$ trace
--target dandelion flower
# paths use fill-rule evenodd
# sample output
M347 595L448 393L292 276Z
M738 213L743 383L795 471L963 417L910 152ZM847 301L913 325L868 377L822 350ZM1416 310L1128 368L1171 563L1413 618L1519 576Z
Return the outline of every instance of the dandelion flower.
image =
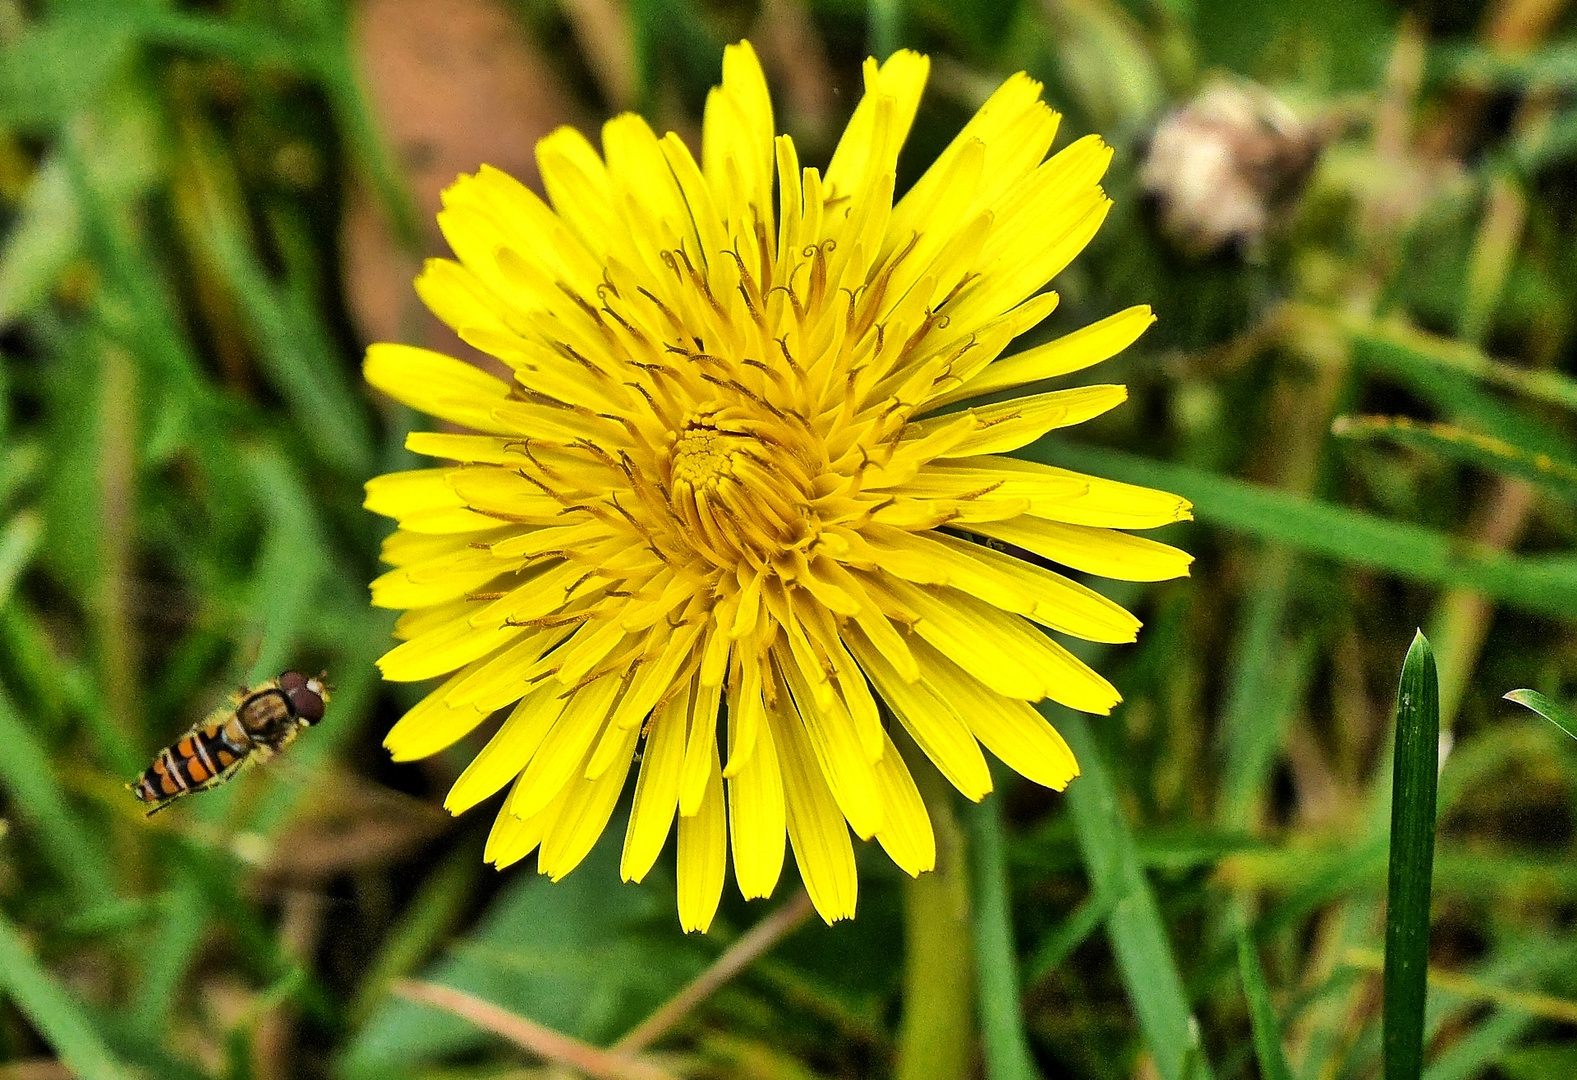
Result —
M1118 692L1040 628L1101 643L1133 641L1140 623L1115 603L1043 564L1133 581L1185 574L1187 554L1130 533L1187 518L1180 497L1003 456L1048 432L1099 415L1125 399L1123 386L1081 386L962 409L959 403L1088 368L1130 345L1153 319L1142 305L1002 360L1005 349L1057 306L1046 285L1092 238L1111 205L1098 184L1112 152L1095 136L1046 158L1059 122L1027 75L1007 79L915 186L894 205L895 163L919 103L929 61L911 51L864 65L864 94L824 173L800 166L792 140L776 135L767 85L750 45L731 46L705 110L701 159L633 114L604 125L601 151L567 127L537 144L547 201L488 166L448 188L438 221L458 260L431 260L415 284L424 302L463 339L513 369L510 383L440 353L389 343L370 347L364 371L372 386L466 433L414 432L406 445L441 464L371 480L366 506L397 520L373 602L405 610L380 669L387 680L446 679L391 730L385 744L400 761L439 752L506 707L512 711L448 793L446 807L459 814L509 786L485 853L500 868L537 851L540 871L558 880L587 856L636 770L621 869L627 881L649 872L677 821L678 910L683 928L706 930L719 903L729 856L746 899L771 894L790 846L816 909L829 923L856 911L854 835L875 840L911 876L934 866L932 825L884 716L890 716L959 791L977 801L992 788L981 745L1029 780L1061 790L1078 772L1072 752L1031 703L1048 698L1080 711L1109 713Z

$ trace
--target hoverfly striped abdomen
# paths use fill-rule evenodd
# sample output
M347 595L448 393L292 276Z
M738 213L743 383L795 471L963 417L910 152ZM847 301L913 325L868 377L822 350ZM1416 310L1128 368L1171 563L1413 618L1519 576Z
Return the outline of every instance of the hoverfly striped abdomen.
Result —
M236 695L234 709L219 709L159 754L137 780L127 785L141 802L153 804L150 815L184 795L221 784L246 764L261 762L287 746L304 729L321 719L330 694L321 677L312 680L291 670L253 689L244 689Z
M153 763L132 786L138 798L145 802L161 802L217 783L253 752L255 745L234 715L220 714L221 718L207 720L160 753Z

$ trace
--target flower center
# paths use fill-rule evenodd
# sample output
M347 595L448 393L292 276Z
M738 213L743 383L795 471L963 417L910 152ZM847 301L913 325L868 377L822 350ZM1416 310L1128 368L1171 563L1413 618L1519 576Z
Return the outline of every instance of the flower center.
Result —
M707 552L718 565L732 565L743 559L758 566L805 539L810 528L810 480L784 444L778 421L756 417L736 406L693 413L673 436L668 462L670 505L690 533L685 539Z

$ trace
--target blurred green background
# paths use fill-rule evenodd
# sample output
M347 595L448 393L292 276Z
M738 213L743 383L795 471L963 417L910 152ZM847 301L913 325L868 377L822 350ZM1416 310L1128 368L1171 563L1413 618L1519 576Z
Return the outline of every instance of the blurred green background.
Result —
M920 1054L906 1002L948 1003L963 1076L1280 1080L1274 1018L1290 1076L1311 1080L1376 1076L1389 736L1397 673L1414 626L1426 627L1440 657L1444 713L1427 1080L1564 1080L1577 1075L1577 743L1499 696L1523 685L1568 702L1577 690L1577 15L1561 0L1279 3L1274 0L717 0L237 0L209 3L0 1L0 1080L497 1079L559 1073L454 1016L390 996L396 978L430 978L604 1046L630 1029L794 890L792 869L771 904L744 905L730 887L711 935L682 937L664 864L641 887L616 884L621 815L587 865L555 887L522 866L498 875L479 861L491 813L451 820L437 806L479 740L417 765L391 765L378 742L414 696L375 677L392 620L366 603L383 524L360 508L363 480L413 463L401 444L415 417L368 393L357 372L365 343L397 339L460 351L410 291L420 257L442 251L431 217L442 186L485 160L533 181L532 142L551 128L635 108L694 141L725 42L751 37L806 163L823 162L858 94L860 59L906 46L930 52L934 73L898 182L911 181L1006 73L1028 69L1065 117L1058 145L1095 130L1118 149L1107 186L1118 206L1092 248L1053 284L1064 297L1046 335L1148 301L1160 322L1094 378L1130 384L1130 404L1039 450L1065 464L1185 493L1199 518L1165 537L1199 556L1190 580L1113 592L1147 621L1139 644L1099 655L1127 701L1110 719L1048 712L1078 751L1085 775L1062 797L1007 778L983 807L954 807L963 866L915 886L864 844L857 920L804 926L669 1030L656 1061L684 1077L949 1076ZM327 720L272 766L147 821L121 784L234 686L289 667L329 670L338 689ZM940 902L961 916L950 936L914 914ZM974 980L928 958L973 956Z

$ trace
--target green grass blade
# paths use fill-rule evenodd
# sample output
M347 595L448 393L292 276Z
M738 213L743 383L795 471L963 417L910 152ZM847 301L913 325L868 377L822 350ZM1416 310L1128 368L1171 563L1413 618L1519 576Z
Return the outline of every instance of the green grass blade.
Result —
M971 899L968 843L956 811L957 795L930 763L911 755L911 770L934 829L936 844L936 869L903 882L903 935L902 1014L897 1034L893 1080L965 1080L974 1073L976 970L970 908Z
M1577 561L1568 557L1516 557L1418 526L1386 520L1367 513L1221 476L1210 472L1107 449L1071 444L1048 438L1033 444L1018 456L1178 493L1194 502L1197 519L1351 564L1389 571L1400 576L1446 586L1472 588L1520 609L1569 619L1577 608Z
M999 798L990 798L964 808L974 850L974 918L978 1005L988 1080L1029 1080L1038 1076L1024 1030L1002 824Z
M0 421L0 443L6 444L0 454L0 507L7 506L20 490L38 477L42 470L44 456L42 447L36 440L18 441L9 438L4 419ZM0 384L8 377L3 371L6 361L0 354Z
M1549 720L1572 738L1577 739L1577 717L1573 716L1569 710L1536 691L1529 689L1518 689L1504 695L1505 699L1524 706Z
M1577 152L1577 110L1568 108L1556 112L1549 123L1530 125L1514 142L1510 156L1517 168L1526 173L1532 173ZM1546 374L1541 371L1529 374Z
M462 917L483 865L476 850L464 845L455 850L446 861L424 880L408 909L386 937L382 949L369 968L346 1012L347 1026L358 1029L366 1023L394 981L413 972L453 929Z
M71 885L82 906L107 904L116 896L107 868L110 864L93 831L80 821L58 784L49 755L4 692L0 690L0 788L4 789L17 816L35 833L40 855L51 861L62 878Z
M42 532L42 524L38 516L29 510L16 515L0 532L0 608L7 603L18 578L30 561L37 548Z
M1439 740L1438 681L1432 652L1421 632L1417 634L1405 658L1398 696L1393 777L1384 982L1384 1051L1386 1080L1419 1080L1422 1068L1431 891L1436 822Z
M1227 695L1220 722L1223 764L1215 818L1218 825L1230 828L1243 824L1251 811L1280 740L1286 710L1267 706L1267 702L1287 696L1275 691L1287 682L1283 631L1288 609L1289 583L1295 571L1294 558L1280 545L1259 550L1248 580L1252 582L1241 608L1228 671Z
M1559 41L1506 54L1493 48L1475 44L1462 44L1438 48L1436 63L1449 80L1481 90L1488 88L1518 88L1535 85L1552 89L1557 87L1569 89L1577 84L1577 50L1567 43Z
M126 23L143 42L185 52L216 57L247 65L260 65L301 72L312 53L302 43L264 26L235 19L227 21L186 12L169 11L127 5Z
M1256 1055L1262 1080L1292 1080L1292 1075L1285 1058L1279 1021L1260 965L1256 946L1245 924L1238 926L1237 937L1239 968L1248 1005Z
M1297 561L1279 545L1262 553L1234 645L1227 700L1222 716L1223 763L1214 821L1223 828L1237 829L1250 825L1252 813L1268 781L1289 723L1303 698L1317 651L1313 636L1293 644L1283 633L1289 605L1290 583L1297 571Z
M1333 434L1344 438L1383 441L1428 451L1449 460L1459 461L1526 479L1568 499L1577 499L1577 464L1554 458L1547 454L1529 451L1505 441L1448 424L1416 422L1406 417L1372 416L1338 418L1332 429Z
M46 971L28 949L17 928L0 914L0 991L9 996L38 1032L55 1049L68 1073L83 1080L135 1080L133 1073L118 1060L100 1038L94 1024L81 1007Z
M1187 997L1153 891L1145 875L1130 828L1121 811L1113 782L1097 747L1088 721L1083 715L1044 703L1042 707L1074 751L1083 774L1069 786L1067 797L1094 890L1113 900L1106 926L1125 988L1163 1080L1208 1080L1213 1074L1200 1048L1199 1027Z
M1453 1043L1423 1072L1423 1080L1470 1080L1492 1074L1491 1069L1536 1023L1534 1018L1515 1012L1501 1012L1489 1017Z
M319 76L340 128L358 166L362 169L388 218L396 240L405 251L414 254L419 250L422 232L421 217L397 155L384 137L356 70L356 64L347 30L334 43L323 45Z
M1062 965L1073 953L1108 916L1112 906L1110 899L1098 894L1091 894L1073 913L1042 940L1029 964L1025 976L1026 985L1033 985Z
M188 969L203 943L208 916L208 908L199 885L189 872L179 872L167 893L161 922L152 939L153 947L148 950L141 966L132 1014L136 1027L156 1041L165 1030Z
M80 233L78 214L68 174L58 157L47 158L34 173L0 248L0 322L6 323L46 300L52 287L79 247Z
M289 406L305 438L324 461L353 476L363 476L371 469L371 436L355 393L345 374L343 360L334 350L313 313L300 310L264 269L237 221L224 211L220 199L211 195L207 200L206 232L211 254L236 298L259 346L258 356L272 383Z
M244 458L249 480L259 504L273 508L254 573L250 609L254 614L260 646L246 677L249 685L276 675L296 659L294 654L321 604L319 586L331 565L321 527L304 483L294 465L272 446L251 451Z
M1482 392L1481 385L1498 386L1534 400L1577 410L1577 381L1549 370L1532 371L1492 360L1472 344L1427 334L1397 320L1344 320L1343 327L1363 364L1398 379L1458 419L1471 418L1496 435L1522 445L1546 450L1570 444L1536 419Z

